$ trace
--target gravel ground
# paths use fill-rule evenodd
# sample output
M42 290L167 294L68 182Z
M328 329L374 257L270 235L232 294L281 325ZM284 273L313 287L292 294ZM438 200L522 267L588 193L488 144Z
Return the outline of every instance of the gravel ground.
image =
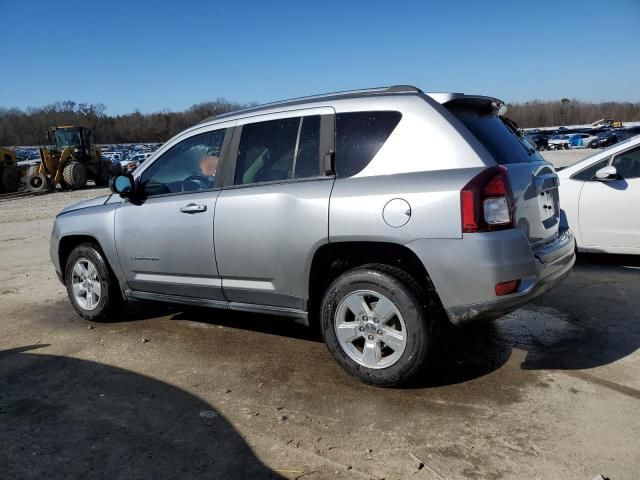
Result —
M54 216L64 205L104 193L100 190L54 194L0 203L0 449L0 478L222 478L487 479L539 479L590 480L600 473L614 480L637 480L640 463L640 323L640 259L628 257L581 256L568 280L529 305L492 324L447 331L433 372L407 389L380 389L362 385L341 371L316 335L282 318L138 302L131 305L116 322L90 325L74 314L48 260L48 240Z

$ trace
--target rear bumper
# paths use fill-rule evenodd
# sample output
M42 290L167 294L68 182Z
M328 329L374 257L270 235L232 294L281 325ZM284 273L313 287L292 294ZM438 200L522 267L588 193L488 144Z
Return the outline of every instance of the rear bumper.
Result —
M518 308L560 283L569 273L575 262L574 236L569 228L562 228L552 242L532 250L523 232L517 229L497 232L469 234L458 240L449 240L439 245L428 241L411 242L407 246L413 250L423 262L433 282L445 310L452 323L461 324L484 319L494 319ZM495 284L513 280L521 280L518 290L512 294L501 296L495 295Z

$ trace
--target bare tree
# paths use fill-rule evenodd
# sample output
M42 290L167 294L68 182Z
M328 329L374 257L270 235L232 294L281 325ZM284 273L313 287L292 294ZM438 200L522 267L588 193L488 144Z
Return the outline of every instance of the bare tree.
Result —
M602 118L624 121L640 121L640 103L620 102L605 102L599 103L585 102L573 99L564 98L558 101L541 101L537 100L520 103L509 104L507 115L523 128L583 124L590 124Z

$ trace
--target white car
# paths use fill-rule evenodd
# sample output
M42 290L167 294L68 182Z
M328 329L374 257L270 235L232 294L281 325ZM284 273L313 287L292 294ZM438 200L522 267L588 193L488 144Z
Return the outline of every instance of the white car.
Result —
M591 142L597 138L597 136L590 133L577 133L569 136L569 143L570 147L587 148Z
M588 252L631 254L640 254L640 136L636 136L581 160L576 163L557 172L560 182L560 199L569 225L574 233L578 250Z
M548 143L549 149L553 150L568 149L569 147L569 136L564 134L559 134L553 136L549 138Z

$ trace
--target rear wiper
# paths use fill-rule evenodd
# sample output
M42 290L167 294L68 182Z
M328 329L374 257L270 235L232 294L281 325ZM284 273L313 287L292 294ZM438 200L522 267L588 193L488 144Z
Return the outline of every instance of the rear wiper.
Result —
M507 128L514 134L518 137L520 143L526 151L529 156L533 155L536 151L535 148L527 146L528 141L525 143L524 135L520 132L517 124L512 120L506 117L499 116L500 119Z

